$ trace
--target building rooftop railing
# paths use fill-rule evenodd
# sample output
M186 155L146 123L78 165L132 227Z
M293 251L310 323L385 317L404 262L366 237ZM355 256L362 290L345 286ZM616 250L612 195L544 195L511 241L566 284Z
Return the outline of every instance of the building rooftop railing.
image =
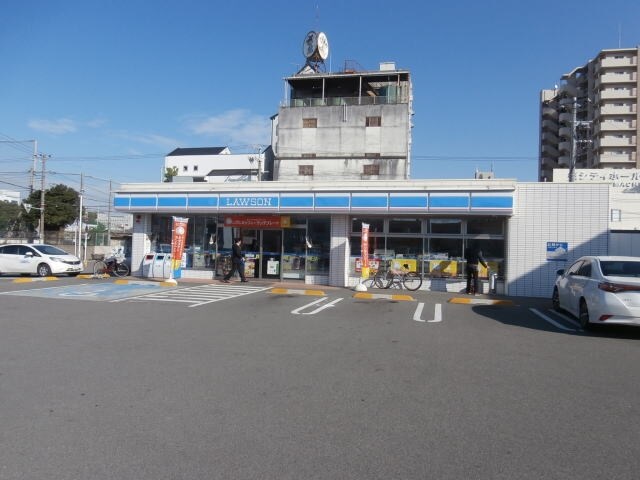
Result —
M314 98L309 97L305 98L296 98L283 102L281 106L285 108L321 106L366 105L387 105L407 103L409 102L397 96L362 96L360 97L336 97Z

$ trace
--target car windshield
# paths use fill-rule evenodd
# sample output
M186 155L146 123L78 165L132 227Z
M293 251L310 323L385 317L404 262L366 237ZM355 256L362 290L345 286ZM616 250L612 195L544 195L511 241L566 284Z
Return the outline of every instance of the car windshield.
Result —
M600 263L603 275L608 276L635 277L640 277L640 261L627 261L619 260L613 261L601 261Z
M48 255L68 255L68 253L63 250L53 246L49 245L33 245L33 248L40 252L40 253Z

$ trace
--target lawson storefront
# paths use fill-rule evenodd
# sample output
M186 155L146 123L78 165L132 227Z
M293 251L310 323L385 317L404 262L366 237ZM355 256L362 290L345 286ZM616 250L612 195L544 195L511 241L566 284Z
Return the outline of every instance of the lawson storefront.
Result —
M426 181L317 183L250 182L215 184L177 184L171 183L123 185L113 198L116 211L131 213L134 217L132 256L132 274L142 275L143 259L151 252L168 251L170 247L172 216L189 218L182 274L184 278L217 278L227 272L233 238L241 237L247 258L247 276L251 278L300 281L305 283L351 286L359 282L360 272L362 222L369 224L369 259L373 270L393 260L399 260L425 277L424 288L429 288L430 281L464 281L464 248L472 243L481 247L492 269L501 277L506 267L505 257L507 220L513 213L515 182L510 180Z

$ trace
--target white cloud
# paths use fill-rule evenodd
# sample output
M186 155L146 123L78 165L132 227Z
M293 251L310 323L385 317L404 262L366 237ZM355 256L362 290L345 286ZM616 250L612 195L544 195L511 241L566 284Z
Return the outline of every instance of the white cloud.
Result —
M35 119L28 122L29 127L34 130L56 135L60 135L69 133L73 133L77 131L77 124L71 119L62 118L55 120Z
M116 135L121 138L139 143L150 145L159 146L165 147L173 149L180 145L181 142L173 138L163 136L155 134L143 134L127 133L121 132Z
M227 111L215 116L190 116L186 118L186 125L191 134L213 137L213 140L222 143L233 145L265 144L270 142L270 119L254 114L248 110L240 109L236 109Z
M98 128L103 126L107 124L107 119L99 117L94 119L87 122L86 125L91 128Z

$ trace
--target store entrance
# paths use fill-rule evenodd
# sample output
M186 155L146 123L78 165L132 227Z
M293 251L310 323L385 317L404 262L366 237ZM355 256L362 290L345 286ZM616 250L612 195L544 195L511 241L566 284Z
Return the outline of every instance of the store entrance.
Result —
M245 269L245 273L248 278L280 279L282 268L282 230L248 230L242 229L243 244L242 248L246 258Z
M280 279L281 274L282 230L260 230L261 242L261 260L260 262L261 278Z

